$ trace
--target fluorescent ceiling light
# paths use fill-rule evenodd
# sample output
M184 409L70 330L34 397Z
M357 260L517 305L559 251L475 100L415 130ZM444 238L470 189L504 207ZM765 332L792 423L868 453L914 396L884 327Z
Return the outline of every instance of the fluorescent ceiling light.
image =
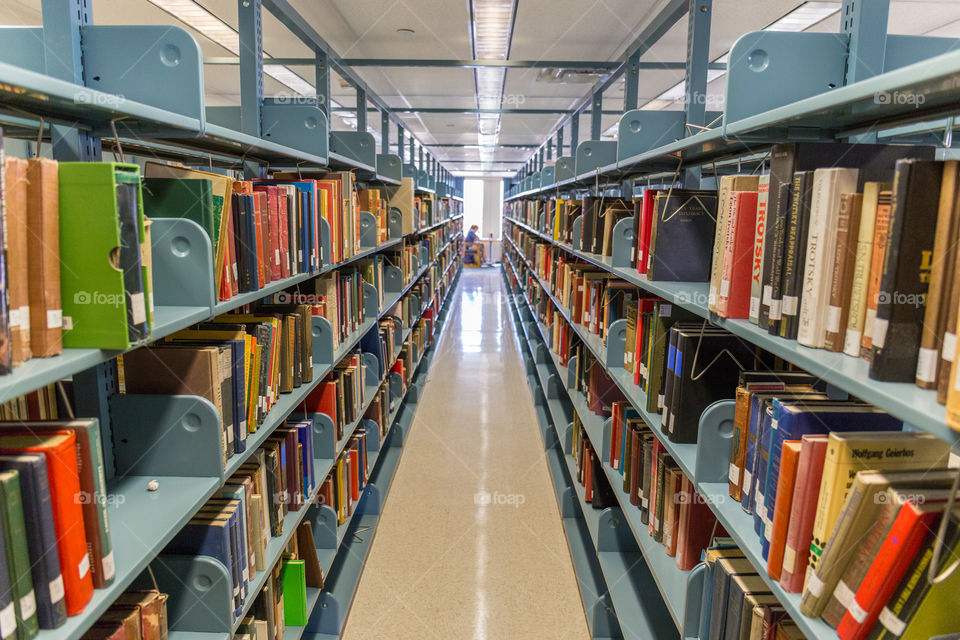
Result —
M474 58L506 60L509 54L515 11L515 0L471 0L473 47ZM499 109L503 101L503 92L506 70L502 68L479 68L474 70L478 109ZM501 119L499 114L478 114L478 137L480 161L486 166L493 161L495 152L493 147L497 144L500 130Z

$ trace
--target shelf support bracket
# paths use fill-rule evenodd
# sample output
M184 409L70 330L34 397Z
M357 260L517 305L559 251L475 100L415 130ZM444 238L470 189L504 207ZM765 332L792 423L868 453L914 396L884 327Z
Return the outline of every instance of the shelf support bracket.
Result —
M712 0L690 0L688 15L688 25L685 100L687 135L700 131L699 127L705 126L707 93L707 73L709 61L709 52ZM692 167L685 170L684 183L688 188L700 188L701 171L700 167Z
M261 130L261 120L260 115L263 98L263 62L262 39L262 11L261 0L237 0L238 14L240 60L241 132L260 138Z

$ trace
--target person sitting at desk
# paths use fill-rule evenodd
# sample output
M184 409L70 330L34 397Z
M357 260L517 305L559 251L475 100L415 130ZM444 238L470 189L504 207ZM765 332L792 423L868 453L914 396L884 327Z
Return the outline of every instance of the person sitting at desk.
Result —
M479 241L479 237L477 232L479 228L478 225L472 225L465 237L465 252L475 248L479 260L479 264L483 265L486 261L484 245Z

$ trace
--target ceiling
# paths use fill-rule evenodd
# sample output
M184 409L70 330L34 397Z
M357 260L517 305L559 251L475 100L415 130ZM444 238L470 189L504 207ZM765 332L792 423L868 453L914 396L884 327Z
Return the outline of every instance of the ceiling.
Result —
M473 59L471 36L471 0L293 0L289 1L342 58ZM668 0L517 0L509 54L511 60L570 60L617 61ZM449 113L395 113L400 122L452 173L512 174L569 117L564 114L502 114L497 142L501 145L530 145L498 147L481 162L477 114ZM355 73L391 108L442 108L475 109L478 105L475 73L473 69L441 68L356 67ZM598 77L576 73L562 82L543 78L539 69L507 69L502 87L503 108L570 109L581 104ZM801 0L713 0L709 59L722 57L741 34L766 27L805 3ZM890 33L960 37L960 0L891 0L889 24ZM147 0L92 0L95 24L174 24L187 28L198 41L206 58L236 55ZM645 108L681 109L681 102L656 99L683 79L683 70L640 71L639 104ZM207 105L239 105L239 68L234 65L205 65ZM271 57L311 57L313 53L265 9L263 13L263 49ZM641 57L642 61L683 62L686 54L687 25L684 17ZM0 25L40 25L40 0L1 0ZM192 0L234 29L237 25L237 0ZM332 99L342 106L355 107L356 93L336 75L331 80ZM721 74L708 85L708 110L722 110L725 77ZM623 110L623 81L616 82L603 93L604 110ZM265 77L265 96L290 94L291 88L271 77ZM355 128L353 113L340 112L331 125L336 131ZM839 31L839 12L808 29L823 32ZM618 115L602 115L602 130L607 138L615 135ZM380 116L370 111L367 124L380 143ZM312 67L289 67L305 81L314 84ZM580 116L580 141L589 137L590 115ZM396 144L396 125L389 131L392 145ZM569 129L565 130L565 142L569 145Z

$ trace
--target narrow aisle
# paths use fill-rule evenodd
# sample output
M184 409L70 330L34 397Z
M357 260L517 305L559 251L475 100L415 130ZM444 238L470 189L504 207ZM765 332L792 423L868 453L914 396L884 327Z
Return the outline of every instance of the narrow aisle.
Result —
M511 638L580 639L589 637L576 581L519 352L513 337L506 294L499 269L465 269L414 420L343 635L348 640L379 638L507 639Z

